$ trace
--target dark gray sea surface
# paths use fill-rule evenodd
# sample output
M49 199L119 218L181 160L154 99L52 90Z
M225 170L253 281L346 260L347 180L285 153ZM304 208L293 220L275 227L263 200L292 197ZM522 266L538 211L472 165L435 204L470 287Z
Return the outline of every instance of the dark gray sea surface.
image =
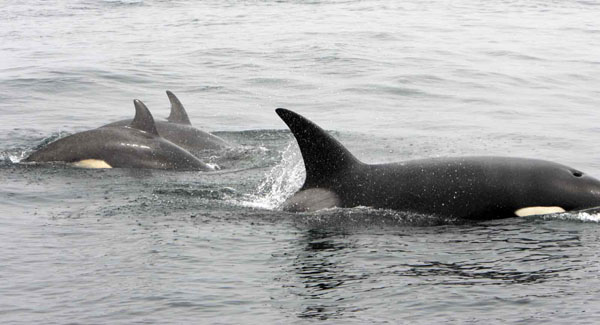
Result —
M575 213L474 223L363 207L298 214L282 212L279 205L302 185L305 170L294 138L273 111L282 106L304 115L328 130L363 161L372 163L445 156L496 155L538 158L564 163L600 178L600 5L599 1L351 1L8 1L0 5L0 324L156 324L375 323L596 324L600 316L600 212ZM60 165L34 165L19 162L32 151L61 137L134 115L133 98L144 100L157 120L168 116L167 88L179 96L195 126L213 132L234 144L236 148L206 153L202 160L222 168L210 173L120 169L90 170Z

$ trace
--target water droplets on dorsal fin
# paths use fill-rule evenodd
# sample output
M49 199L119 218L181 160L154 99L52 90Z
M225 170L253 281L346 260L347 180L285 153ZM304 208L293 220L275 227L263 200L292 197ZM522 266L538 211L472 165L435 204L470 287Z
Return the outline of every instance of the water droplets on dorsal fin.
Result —
M318 187L325 183L333 176L351 167L361 163L339 142L316 124L298 114L286 109L279 108L275 111L286 124L287 124L297 141L303 158L306 171L306 179L302 189Z
M141 100L135 99L134 104L136 112L135 116L129 127L133 128L155 135L159 135L156 128L154 120L150 112L146 106Z
M179 100L171 91L167 90L166 92L168 97L171 104L171 110L170 114L167 119L169 122L181 124L191 125L191 123L185 109Z

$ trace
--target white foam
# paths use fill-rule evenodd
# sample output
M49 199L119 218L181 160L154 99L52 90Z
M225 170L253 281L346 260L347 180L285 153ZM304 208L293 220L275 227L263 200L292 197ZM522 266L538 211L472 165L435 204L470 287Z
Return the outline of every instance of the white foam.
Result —
M221 168L218 164L214 163L206 163L207 166L211 168L211 169L216 171L221 170Z
M8 158L11 162L12 163L18 163L25 158L25 150L18 155L14 155L10 154L9 153Z
M281 154L282 157L280 163L275 166L265 175L265 179L260 183L255 192L246 196L246 200L235 202L243 206L272 210L278 208L282 203L302 186L305 178L305 168L301 156L297 147L294 143L291 143Z
M600 223L600 214L591 214L584 212L580 212L577 214L577 218L582 221L589 222L593 222Z
M572 221L589 222L600 223L600 212L592 213L585 211L576 212L578 211L571 211L573 212L557 213L538 216L531 216L534 217L540 217L546 220L557 220Z

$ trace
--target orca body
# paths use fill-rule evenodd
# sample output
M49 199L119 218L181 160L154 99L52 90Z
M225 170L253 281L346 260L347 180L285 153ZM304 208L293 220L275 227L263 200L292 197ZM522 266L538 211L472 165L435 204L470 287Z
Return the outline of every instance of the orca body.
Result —
M325 208L362 206L449 217L482 220L553 213L585 209L600 206L600 181L578 170L556 163L534 159L502 157L466 157L423 159L389 164L366 164L359 161L335 139L314 123L291 111L279 108L276 112L289 127L300 147L306 170L306 180L301 189L284 203L283 209L289 211L314 211Z
M146 106L140 100L134 100L136 115L128 126L110 126L77 133L58 140L33 153L23 161L28 162L61 162L70 163L77 167L98 168L143 168L177 170L193 170L208 171L213 169L182 148L159 136L152 116Z
M171 104L171 111L167 121L155 121L156 128L160 136L170 141L195 155L199 155L202 151L209 150L219 150L231 147L226 141L212 134L200 130L192 126L186 111L184 107L176 96L172 92L167 90L167 94ZM128 119L107 124L101 127L120 126L128 126L133 120Z

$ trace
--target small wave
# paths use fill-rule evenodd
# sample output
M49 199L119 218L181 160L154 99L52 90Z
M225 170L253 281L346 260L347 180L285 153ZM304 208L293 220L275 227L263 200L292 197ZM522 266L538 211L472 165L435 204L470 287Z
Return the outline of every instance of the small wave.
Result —
M207 188L199 189L184 187L178 188L172 188L156 189L152 192L155 194L164 195L170 195L182 197L196 197L208 199L221 200L227 199L236 193L235 189L229 187L217 188Z
M299 213L296 222L303 224L311 228L339 229L368 228L385 228L397 226L432 226L462 224L470 223L473 221L456 218L452 218L434 215L422 214L411 212L386 209L378 209L363 206L351 208L338 208L326 209L310 213Z
M241 145L232 148L228 148L218 151L208 150L197 152L191 152L197 157L212 167L216 170L244 169L249 168L261 168L271 165L271 157L270 150L263 146L251 146Z
M53 132L50 136L44 138L31 149L34 150L38 150L46 146L51 143L68 136L72 134L73 133L63 131Z

